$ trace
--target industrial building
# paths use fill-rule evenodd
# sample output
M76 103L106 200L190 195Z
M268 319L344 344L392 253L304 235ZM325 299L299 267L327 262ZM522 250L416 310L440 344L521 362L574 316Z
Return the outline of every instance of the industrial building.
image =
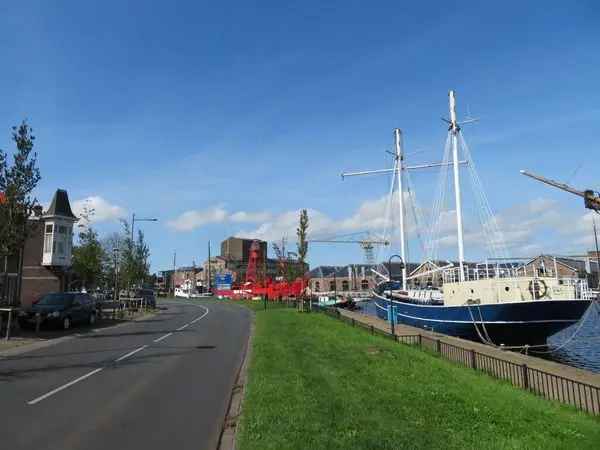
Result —
M232 274L234 283L244 283L248 267L250 250L253 242L257 241L259 248L259 263L257 266L257 274L259 278L274 280L282 276L292 277L303 276L309 271L309 266L305 263L302 265L295 259L288 258L284 261L268 257L268 242L260 240L240 238L236 237L230 237L221 242L221 255L210 258L210 271L208 260L203 263L202 281L207 285L209 273L211 278L211 286L215 286L215 276L228 273Z

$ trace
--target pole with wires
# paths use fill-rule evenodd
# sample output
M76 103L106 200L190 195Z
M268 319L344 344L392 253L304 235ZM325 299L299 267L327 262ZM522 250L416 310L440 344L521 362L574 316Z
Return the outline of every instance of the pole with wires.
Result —
M458 150L458 136L460 132L460 128L457 123L455 105L455 98L454 91L449 91L450 126L450 130L452 142L453 171L454 179L455 200L458 248L458 255L460 271L460 281L465 281L464 270L464 251L463 234L462 207L460 185Z
M397 128L394 130L395 140L395 161L398 184L399 221L400 241L400 254L402 261L406 261L406 240L404 219L405 217L404 209L403 188L402 177L403 179L403 164L402 141L401 130ZM405 264L402 267L402 287L405 292L407 288L407 274Z
M595 243L596 252L597 274L598 277L597 286L600 291L600 254L598 240L596 223L594 219L593 222L593 227Z

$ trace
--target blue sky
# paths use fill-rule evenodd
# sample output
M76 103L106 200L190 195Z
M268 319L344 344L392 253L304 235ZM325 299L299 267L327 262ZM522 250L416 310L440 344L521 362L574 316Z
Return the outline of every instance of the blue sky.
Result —
M459 115L471 114L481 121L464 129L491 204L520 253L544 251L578 252L589 245L589 219L578 199L522 177L517 171L523 167L584 187L600 189L597 166L600 131L600 7L594 2L455 2L410 2L305 2L291 7L278 2L153 2L30 2L0 3L0 148L10 149L10 126L27 117L35 130L43 179L36 194L46 202L57 187L67 188L73 202L92 197L100 211L95 225L102 234L118 229L118 215L157 216L160 222L141 224L152 247L153 270L170 267L174 249L181 264L204 260L209 238L215 245L227 236L243 232L270 239L286 233L293 242L293 218L300 207L315 211L315 229L324 233L356 231L373 219L375 204L386 192L386 177L340 181L339 172L348 169L378 168L388 164L394 126L403 128L407 153L423 150L412 158L417 162L440 159L447 130L439 117L447 115L447 90L457 90ZM358 247L313 246L310 264L360 262L362 257ZM421 204L429 206L436 173L413 175ZM479 257L481 253L474 241L466 256Z

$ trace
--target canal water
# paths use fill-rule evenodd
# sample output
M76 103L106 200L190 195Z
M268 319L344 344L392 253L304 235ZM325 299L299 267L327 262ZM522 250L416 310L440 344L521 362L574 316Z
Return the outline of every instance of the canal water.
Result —
M591 311L583 323L578 323L550 337L549 344L557 350L550 353L539 354L531 353L531 355L599 373L600 373L600 306ZM366 302L361 302L363 313L376 316L376 312L374 302L370 301ZM577 335L565 345L560 347L572 337L575 331L577 331Z

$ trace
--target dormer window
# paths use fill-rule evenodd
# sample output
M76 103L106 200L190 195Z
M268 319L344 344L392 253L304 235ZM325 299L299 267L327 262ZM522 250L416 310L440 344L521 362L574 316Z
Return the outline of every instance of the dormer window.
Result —
M49 209L43 216L45 221L44 230L43 265L48 266L59 266L66 267L71 265L72 233L73 224L78 220L73 214L71 210L66 191L58 190Z

